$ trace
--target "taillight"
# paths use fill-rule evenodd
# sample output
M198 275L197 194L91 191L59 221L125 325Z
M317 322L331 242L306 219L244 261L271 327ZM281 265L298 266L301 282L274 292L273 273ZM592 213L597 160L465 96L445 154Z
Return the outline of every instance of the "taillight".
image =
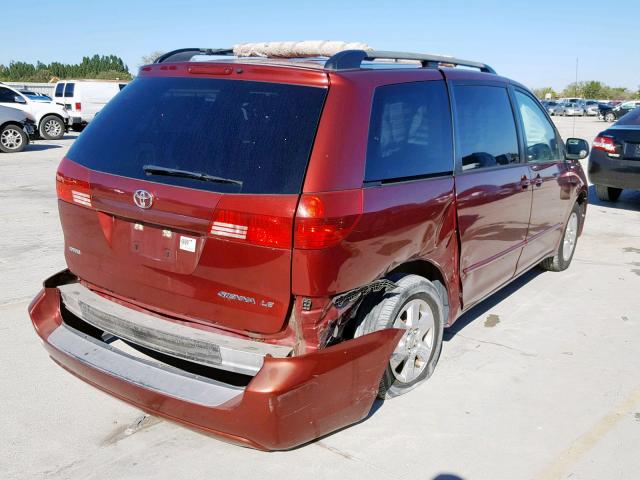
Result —
M247 213L226 209L215 209L210 232L211 236L223 238L227 240L277 248L291 248L292 224L292 219L279 216Z
M61 172L56 172L56 188L58 199L68 202L91 208L92 206L90 187L88 182L81 180L65 176Z
M362 214L362 190L349 190L345 191L302 195L298 206L295 223L294 246L299 249L322 249L336 244L345 238L354 228Z
M593 144L593 150L600 150L613 155L617 154L617 147L613 138L606 136L599 136L594 139Z
M80 102L76 102L75 105L75 110L77 111L81 111L81 104Z

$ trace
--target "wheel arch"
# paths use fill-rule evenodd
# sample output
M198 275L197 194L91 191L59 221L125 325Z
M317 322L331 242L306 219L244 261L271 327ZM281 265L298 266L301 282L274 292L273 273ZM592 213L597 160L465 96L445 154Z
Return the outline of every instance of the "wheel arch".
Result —
M23 126L18 122L13 120L10 120L0 124L0 130L5 128L6 126L13 125L22 129Z
M577 196L576 201L580 208L580 219L578 231L579 237L582 233L586 217L586 213L588 201L588 191L586 186L583 186L580 190Z
M446 278L439 267L433 262L423 259L406 262L400 265L387 273L387 276L398 273L413 274L421 276L434 283L440 294L443 302L445 323L447 326L450 322L450 300L449 296L450 290L448 287Z
M63 116L55 112L50 112L52 113L47 113L43 114L38 122L38 131L40 130L42 123L44 119L50 116L52 116L56 117L62 121L65 126L66 124L65 120Z

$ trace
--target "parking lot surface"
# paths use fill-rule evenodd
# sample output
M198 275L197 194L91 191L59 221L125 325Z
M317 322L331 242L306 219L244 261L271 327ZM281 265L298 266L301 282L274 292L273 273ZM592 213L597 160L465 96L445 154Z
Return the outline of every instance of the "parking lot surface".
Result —
M7 479L140 479L280 478L535 479L639 479L640 472L640 299L640 192L624 192L617 204L602 204L591 189L586 224L570 269L561 273L532 271L467 313L446 333L442 356L436 372L426 384L404 396L375 404L369 419L290 452L266 453L233 446L167 421L151 417L78 381L49 360L30 324L26 309L44 278L64 267L63 242L57 216L54 179L56 166L75 138L75 133L57 142L37 142L20 154L0 154L0 315L0 384L2 412L0 416L0 477ZM564 138L575 135L590 140L607 125L592 118L561 118L554 118Z

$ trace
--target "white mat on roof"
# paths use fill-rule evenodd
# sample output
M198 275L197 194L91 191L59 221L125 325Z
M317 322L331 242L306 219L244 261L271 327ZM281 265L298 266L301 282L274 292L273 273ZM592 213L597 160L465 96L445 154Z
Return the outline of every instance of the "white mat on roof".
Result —
M324 56L329 57L343 50L373 50L366 44L361 42L319 41L299 41L248 43L234 45L233 50L234 54L239 57L267 57L298 58Z

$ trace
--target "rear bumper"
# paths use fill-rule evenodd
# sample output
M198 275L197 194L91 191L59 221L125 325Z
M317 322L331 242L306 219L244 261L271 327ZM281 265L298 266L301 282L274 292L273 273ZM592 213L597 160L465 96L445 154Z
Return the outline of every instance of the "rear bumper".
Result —
M616 188L629 189L640 189L640 160L613 159L607 156L604 152L592 151L588 164L588 169L589 179L592 183Z
M112 395L149 412L209 433L235 443L266 450L280 450L292 448L363 419L368 413L375 398L379 382L390 356L402 334L401 330L383 330L306 355L286 358L266 357L262 367L246 387L236 387L199 376L156 362L145 361L115 349L68 326L64 322L60 291L50 281L29 306L29 312L35 329L52 359L75 376Z

